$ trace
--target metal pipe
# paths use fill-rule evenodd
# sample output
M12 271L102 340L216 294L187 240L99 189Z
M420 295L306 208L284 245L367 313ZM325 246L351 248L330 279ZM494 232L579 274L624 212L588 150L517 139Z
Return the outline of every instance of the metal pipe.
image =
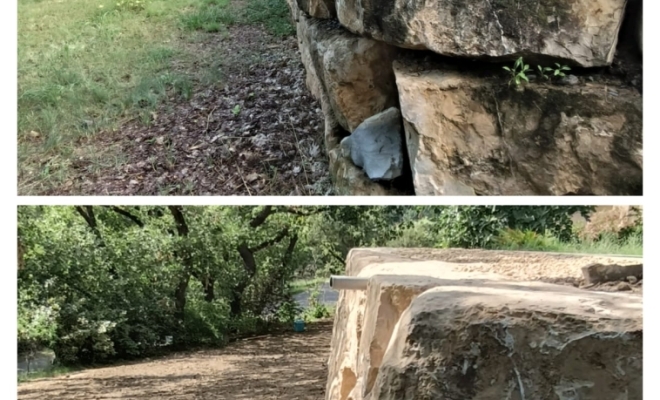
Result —
M342 276L338 276L334 275L330 277L330 287L334 289L341 290L366 290L369 280L368 278L358 277Z

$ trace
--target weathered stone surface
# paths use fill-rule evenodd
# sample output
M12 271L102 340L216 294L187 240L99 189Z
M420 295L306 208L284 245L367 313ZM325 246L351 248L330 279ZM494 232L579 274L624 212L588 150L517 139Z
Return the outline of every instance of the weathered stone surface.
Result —
M474 285L468 280L457 280L431 289L419 295L401 316L390 340L369 400L455 399L584 399L599 400L642 399L643 346L642 335L642 297L620 294L589 292L574 288L536 282L496 282Z
M296 24L298 20L298 15L300 12L300 10L297 3L297 0L286 0L288 8L289 8L291 20L293 25L297 25Z
M352 134L341 141L341 145L346 153L350 156L354 164L363 169L371 180L391 180L401 176L403 167L402 123L400 111L396 108L392 107L365 120Z
M371 277L368 291L344 291L340 293L335 319L329 366L329 375L326 391L326 400L347 399L355 400L363 398L375 381L381 360L400 314L405 310L413 299L422 292L444 282L436 276L469 277L489 276L495 279L495 275L457 271L455 264L439 262L412 262L403 258L397 261L396 257L388 257L389 263L369 263L369 258L358 255L359 261L346 263L350 274L366 277ZM409 273L418 273L418 276L408 276ZM356 260L349 254L349 260ZM359 264L366 261L366 265Z
M372 48L375 42L365 39L359 39L329 21L315 21L305 16L300 10L295 0L288 0L293 15L297 17L297 34L302 61L306 71L306 84L313 96L320 101L325 119L324 143L329 157L330 168L336 194L341 195L392 195L398 192L371 181L360 168L354 165L350 159L342 155L340 140L347 135L346 129L350 127L348 120L354 121L355 126L359 125L358 120L368 118L373 109L376 114L391 103L396 103L396 91L391 70L391 93L386 101L372 100L384 92L376 88L375 93L369 94L368 88L364 88L360 82L353 88L340 88L328 89L340 84L347 86L346 82L342 83L333 80L337 70L327 71L323 69L323 61L327 51L337 45L333 38L339 37L345 40L354 39L350 44L369 53L364 49ZM363 92L353 97L356 101L365 103L352 105L349 100L353 89ZM339 106L347 103L349 120ZM331 95L343 94L341 100L331 100ZM331 50L327 58L334 61L335 50ZM340 63L337 65L350 67L352 62ZM340 123L340 117L343 117L344 127Z
M343 155L342 149L337 147L329 151L331 174L335 189L337 195L346 196L350 195L365 196L373 196L396 195L396 191L384 187L370 180L363 170L354 165L351 160Z
M619 281L624 281L631 277L635 278L635 282L643 278L643 264L629 265L623 265L613 264L609 265L597 264L590 264L582 269L586 285L606 282Z
M347 257L347 275L371 277L366 291L342 291L338 302L330 354L326 400L487 399L641 399L642 366L642 296L626 293L601 293L539 282L519 281L528 273L551 272L546 256L529 253L471 250L391 249L353 249ZM564 269L569 264L579 265L584 256L555 256L557 269ZM522 261L525 267L516 267L515 271L528 270L521 275L507 276L490 272L496 270L506 273L511 258Z
M488 57L516 57L520 55L543 55L571 61L585 67L609 65L613 60L619 29L622 22L626 0L600 0L584 1L562 0L497 0L475 1L437 0L336 0L338 20L351 31L399 46L414 49L428 49L447 56Z
M329 102L337 120L344 129L351 132L367 118L395 105L397 101L396 88L391 63L395 54L395 48L384 43L353 35L333 21L314 20L299 14L298 23L299 44L307 72L318 77L323 91L327 94ZM314 94L319 90L309 87Z
M506 86L500 79L478 77L467 73L404 60L395 62L395 71L416 195L476 194L487 195L556 195L579 194L610 195L642 195L642 97L635 89L623 87L612 89L610 85L590 82L578 85L526 84L519 90Z
M310 16L315 18L324 19L332 18L336 17L335 3L334 0L296 0L298 5L300 9Z

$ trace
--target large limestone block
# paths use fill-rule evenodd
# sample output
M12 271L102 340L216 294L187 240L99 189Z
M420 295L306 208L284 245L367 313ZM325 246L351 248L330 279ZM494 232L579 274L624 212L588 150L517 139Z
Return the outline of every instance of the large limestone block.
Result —
M584 67L603 66L612 62L627 0L495 0L473 1L438 0L336 0L338 20L349 30L399 46L414 49L428 49L447 56L487 57L516 57L521 54L549 56L569 60Z
M394 66L416 195L463 195L475 193L482 195L642 195L642 96L635 89L591 82L576 85L524 84L520 90L508 86L500 78L482 77L446 68L441 70L434 65L397 60Z
M384 43L351 34L334 21L311 19L299 14L298 25L299 44L308 75L313 70L312 74L318 77L323 91L327 94L329 102L337 120L344 129L351 132L368 118L396 105L397 99L394 75L391 66L395 53L395 48ZM313 93L319 91L314 87Z
M346 262L346 275L370 278L367 291L341 291L338 301L330 353L326 400L349 400L378 399L372 393L384 390L377 382L383 374L391 374L391 364L387 356L392 352L393 337L406 333L400 322L417 298L433 288L448 287L461 288L450 291L458 297L465 295L470 298L472 292L487 299L492 294L513 293L512 297L534 303L535 299L545 307L555 308L557 299L565 296L571 298L557 307L558 315L569 315L575 308L575 299L595 318L621 318L621 309L630 312L636 324L641 307L641 295L615 295L582 291L568 287L526 282L541 279L553 281L573 282L582 276L582 267L593 263L629 265L639 263L638 259L512 251L496 251L453 249L424 249L370 248L350 250ZM565 332L562 328L570 328L570 318L559 319L559 341ZM482 397L445 397L450 398L474 398L500 400L508 397L496 393ZM580 324L575 324L577 338L585 333ZM516 301L510 301L511 314L516 317ZM488 317L487 313L478 314L478 306L472 308L476 316ZM450 310L455 308L451 302L442 302L439 306L449 305ZM549 397L530 396L525 398L552 399L553 394ZM422 397L416 399L443 399L444 397ZM432 368L432 359L426 359L426 365ZM546 351L536 343L529 346ZM507 311L497 301L495 307ZM433 336L432 326L428 326L429 335ZM516 294L519 288L525 292L520 295ZM416 387L407 388L412 394ZM603 326L613 325L606 320ZM521 338L516 330L512 335ZM612 308L612 301L620 308ZM565 310L561 310L566 304L571 305ZM510 298L501 294L500 299ZM442 333L442 327L438 327L438 332ZM395 379L408 379L403 376Z
M329 375L326 390L326 400L360 400L373 386L384 354L399 317L417 295L446 281L437 277L442 276L452 279L465 278L482 278L499 279L498 275L486 273L463 271L459 269L459 265L431 260L418 262L386 255L387 262L368 263L369 258L358 257L367 265L351 263L355 276L370 277L368 291L341 291L337 305L329 365Z
M324 19L334 18L336 15L335 4L334 0L296 0L300 9L310 16L315 18Z
M417 296L402 314L390 340L372 390L366 398L372 400L467 399L534 399L633 400L642 399L642 297L590 292L570 287L536 282L496 282L474 285L467 280L446 282Z

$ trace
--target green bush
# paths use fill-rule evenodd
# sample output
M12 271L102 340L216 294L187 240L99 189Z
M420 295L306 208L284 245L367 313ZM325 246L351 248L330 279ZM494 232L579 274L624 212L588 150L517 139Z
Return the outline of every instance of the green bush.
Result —
M307 321L313 321L319 319L327 318L331 316L331 312L329 307L319 301L320 290L318 286L317 286L309 290L309 304L308 308L304 311L303 315L303 319Z
M303 311L302 309L296 301L291 300L282 303L277 310L276 314L279 321L285 323L292 323Z
M388 241L386 246L395 247L434 247L438 245L439 240L439 236L436 223L427 217L411 222L413 224L400 228L397 237Z
M190 345L220 345L227 342L230 328L231 327L229 307L225 299L216 299L210 302L204 300L201 290L201 284L191 290L186 306L184 322L185 328L181 338L174 337L175 342Z
M634 224L630 226L626 227L622 229L618 232L618 239L621 243L625 243L633 241L637 241L641 244L643 241L643 213L641 208L636 207L631 209L635 215L636 219Z
M547 232L561 241L568 242L575 238L571 216L576 212L580 212L587 218L594 207L540 206L495 206L491 207L473 206L453 206L441 208L437 221L437 231L440 235L439 246L444 247L485 248L491 248L498 245L500 234L506 228L522 231L534 232L542 235Z
M529 230L523 231L515 229L507 228L500 232L497 241L497 247L507 249L528 249L526 250L536 249L540 250L545 249L551 246L551 238L542 234Z
M51 306L35 305L31 300L28 294L24 291L19 290L18 298L17 343L19 352L28 351L32 351L40 347L50 347L56 340L58 312L57 313L58 305Z

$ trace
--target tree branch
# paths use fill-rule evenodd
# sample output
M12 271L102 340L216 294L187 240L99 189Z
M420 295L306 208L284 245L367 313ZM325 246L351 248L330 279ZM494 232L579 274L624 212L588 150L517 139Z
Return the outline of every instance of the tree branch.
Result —
M330 248L329 252L332 257L339 261L342 265L345 264L345 257L341 257L340 254L331 249Z
M314 207L311 211L307 211L307 212L301 210L296 207L287 207L284 211L290 214L298 215L299 216L309 216L321 213L329 210L329 207L322 206L324 207ZM310 207L306 207L304 208L308 208Z
M293 256L293 253L298 240L298 236L297 234L293 234L290 238L289 240L289 244L287 248L283 257L283 267L287 267L289 263L290 263Z
M182 206L168 206L169 209L176 223L177 233L181 236L188 236L189 230L185 219L183 215L183 211Z
M289 229L290 228L286 227L285 228L281 230L275 238L266 241L260 244L255 247L248 249L252 252L256 252L262 250L279 242L283 240L289 233Z
M97 222L93 210L93 206L74 206L75 210L81 215L88 225L96 234L100 236L98 229Z
M127 218L133 222L141 228L143 228L144 224L141 220L141 219L127 211L116 206L106 206L115 212Z
M272 206L265 206L249 223L250 227L255 228L263 224L269 216L277 212L276 211Z

